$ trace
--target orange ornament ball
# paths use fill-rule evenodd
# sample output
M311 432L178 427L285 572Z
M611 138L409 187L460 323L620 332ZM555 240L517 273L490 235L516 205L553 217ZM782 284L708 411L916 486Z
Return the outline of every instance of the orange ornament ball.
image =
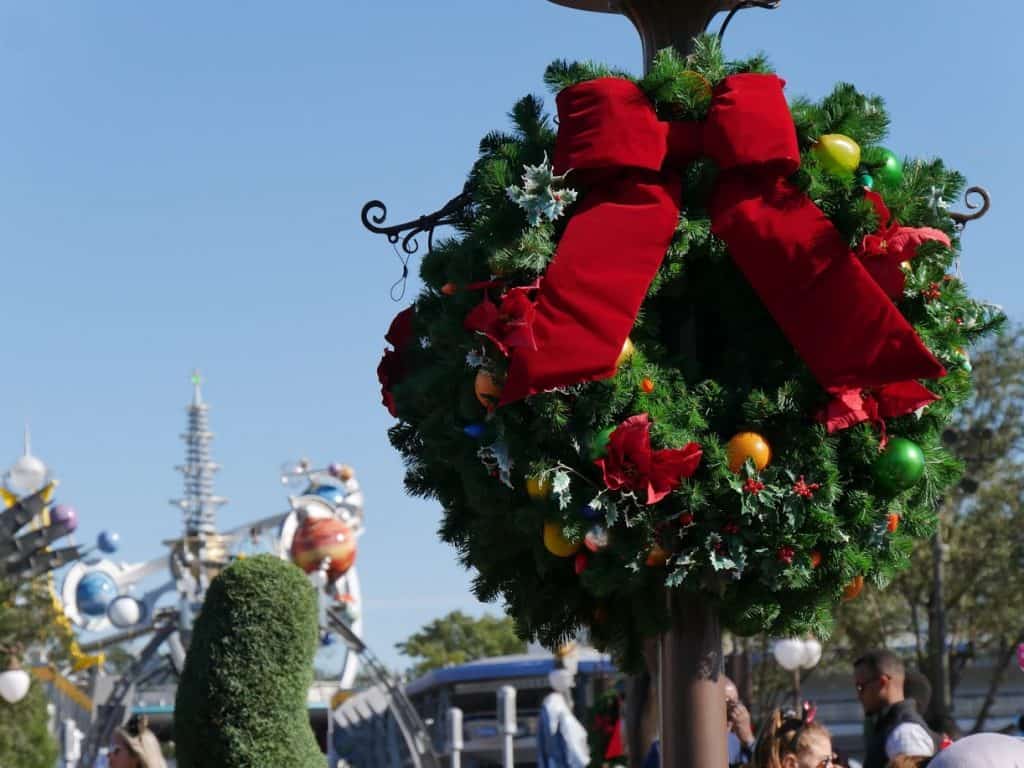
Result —
M646 559L645 564L649 567L661 567L666 565L669 556L669 552L660 545L655 544L648 553Z
M647 394L653 393L655 386L654 382L649 378L643 378L640 384L640 387L643 392Z
M573 556L581 549L582 542L571 542L565 538L562 532L562 526L558 523L552 522L548 522L544 524L543 533L543 540L545 548L553 555L557 557L565 558Z
M501 395L502 388L491 373L482 369L477 372L474 384L475 393L478 400L488 411L492 411L496 407Z
M890 533L895 533L898 529L901 518L899 514L893 513L887 516L887 531Z
M857 598L863 590L864 583L864 579L862 575L858 575L850 582L844 590L842 595L842 599L845 603L851 601Z
M754 432L741 432L731 438L726 446L728 466L733 473L739 473L748 458L752 459L757 470L762 470L770 463L772 455L771 448L763 436Z
M447 296L451 296L455 294L458 289L456 283L448 282L443 285L440 290L443 295Z
M823 558L821 553L817 550L813 550L810 554L810 563L812 569L816 569L821 565Z
M351 568L355 561L357 552L355 537L347 524L333 517L314 518L310 516L299 526L294 535L290 552L292 561L306 572L311 573L318 570L326 563L328 579L333 581L342 576Z

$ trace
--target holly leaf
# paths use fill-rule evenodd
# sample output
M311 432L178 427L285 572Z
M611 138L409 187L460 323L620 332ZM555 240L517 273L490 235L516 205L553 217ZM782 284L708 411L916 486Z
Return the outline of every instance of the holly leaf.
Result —
M551 480L552 484L552 493L555 497L561 510L567 509L571 503L570 480L569 474L563 470L558 470L553 473Z

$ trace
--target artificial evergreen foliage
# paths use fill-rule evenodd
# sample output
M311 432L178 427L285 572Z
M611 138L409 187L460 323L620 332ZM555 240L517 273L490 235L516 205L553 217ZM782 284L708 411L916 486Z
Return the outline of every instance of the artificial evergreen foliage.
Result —
M0 699L0 766L16 766L20 768L52 768L58 756L58 746L49 728L49 715L47 711L47 698L43 685L34 679L28 693L22 700L12 705Z
M310 726L306 706L318 636L317 601L314 589L298 567L272 556L260 555L235 561L212 582L193 633L175 703L175 737L178 765L182 768L267 768L271 766L320 767L324 760Z
M466 185L473 202L458 224L459 235L440 244L421 263L423 290L415 302L412 341L401 349L403 375L390 386L399 420L389 436L406 461L409 493L438 500L445 511L439 533L475 573L474 588L480 600L503 600L522 634L553 647L586 626L594 639L630 664L638 659L642 640L667 628L663 588L686 588L716 603L726 626L736 633L828 634L832 609L857 575L880 587L908 564L913 540L931 534L937 502L961 473L939 438L953 411L970 393L968 346L1001 324L999 309L970 299L956 271L960 242L945 206L961 193L965 180L938 160L906 160L901 183L880 179L874 186L900 225L937 228L952 237L952 247L926 242L905 270L905 288L896 305L949 374L924 383L939 399L920 412L887 421L885 435L910 439L922 448L927 462L922 480L902 493L883 493L871 474L885 436L869 421L831 434L815 417L829 400L712 232L705 206L716 169L704 159L684 171L683 207L676 233L629 335L636 349L612 378L560 388L489 411L475 394L474 381L480 368L501 381L508 361L492 341L465 328L465 319L487 295L498 303L504 291L542 279L573 209L545 218L514 203L509 192L554 153L555 128L538 97L525 97L511 111L513 131L485 136ZM790 180L823 210L854 250L883 224L859 181L827 174L810 149L819 135L842 132L860 144L865 173L881 162L888 119L882 100L842 83L821 102L791 101L803 167ZM679 449L694 441L704 450L699 469L656 505L606 486L591 450L597 434L643 412L650 415L652 449ZM664 50L639 84L664 120L703 119L713 87L731 73L770 71L762 58L727 63L714 39L705 36L688 59ZM557 522L570 542L580 542L597 521L608 528L608 547L587 557L581 574L574 558L555 557L542 544L544 522ZM762 434L772 448L772 462L759 472L750 461L735 475L726 465L726 443L743 430ZM544 79L556 90L597 77L630 77L595 65L555 62ZM545 499L526 492L526 477L543 477L554 489ZM647 559L655 548L668 554L665 564ZM892 513L901 516L897 531L886 530ZM573 188L572 172L560 184Z

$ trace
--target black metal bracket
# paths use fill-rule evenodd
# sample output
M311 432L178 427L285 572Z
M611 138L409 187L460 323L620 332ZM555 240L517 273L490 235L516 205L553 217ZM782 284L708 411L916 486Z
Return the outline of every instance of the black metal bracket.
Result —
M964 196L966 206L973 211L972 213L952 212L948 214L953 221L956 229L962 231L968 222L981 218L989 211L991 204L991 197L989 192L985 188L978 186L973 186L966 189ZM972 195L978 195L981 199L980 208L979 204L972 202Z
M719 40L722 40L727 29L735 14L741 10L752 8L759 8L772 10L776 9L780 6L781 0L744 0L731 9L719 29L718 36Z
M386 205L381 200L371 200L364 205L361 212L361 220L364 227L376 234L384 234L393 246L401 240L403 254L398 254L402 267L401 277L392 285L390 293L393 300L400 301L404 296L406 283L408 276L408 263L410 256L416 253L419 248L418 235L427 233L427 253L432 252L434 231L437 227L454 224L463 210L471 204L471 194L465 190L450 200L440 209L413 220L393 225L383 226L387 213Z
M432 248L433 231L438 227L455 223L460 212L471 203L469 191L465 191L450 200L440 209L432 213L423 215L414 220L392 225L382 226L387 216L387 208L381 200L371 200L362 207L361 219L364 226L373 233L386 235L389 242L396 245L401 238L403 252L410 255L417 252L419 244L416 238L423 233L427 233L428 253Z

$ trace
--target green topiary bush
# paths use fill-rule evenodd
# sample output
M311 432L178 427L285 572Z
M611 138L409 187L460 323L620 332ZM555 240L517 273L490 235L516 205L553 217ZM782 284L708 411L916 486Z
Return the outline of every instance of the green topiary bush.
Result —
M306 706L308 688L313 678L313 660L318 638L317 603L314 589L298 568L267 554L235 561L211 583L203 609L196 623L175 703L175 735L179 768L266 768L282 766L297 768L320 768L324 761L310 726Z

